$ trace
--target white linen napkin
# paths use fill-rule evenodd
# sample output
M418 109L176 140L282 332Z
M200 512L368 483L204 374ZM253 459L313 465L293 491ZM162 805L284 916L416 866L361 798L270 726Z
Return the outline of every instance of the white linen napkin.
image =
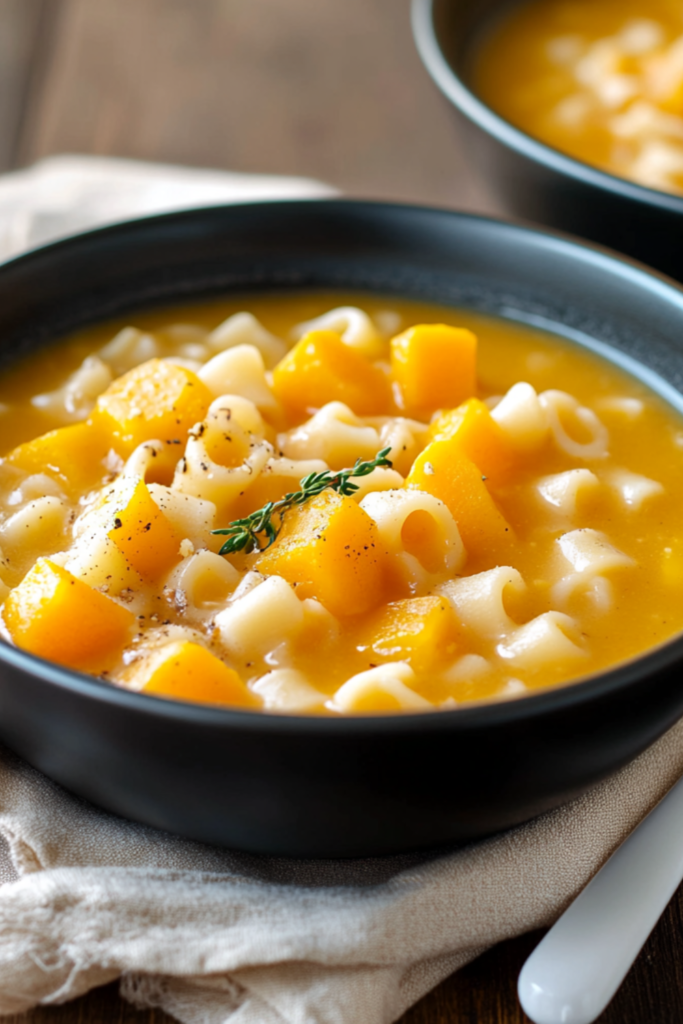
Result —
M618 845L683 772L683 721L627 768L574 803L485 842L433 859L415 856L327 862L263 858L207 847L116 818L76 799L7 752L0 755L0 828L10 855L0 887L0 1013L15 1013L39 1003L63 1002L120 976L122 995L141 1007L158 1006L187 1024L389 1024L442 979L496 942L551 923Z
M65 155L48 158L27 169L0 176L0 259L73 233L126 219L187 208L220 204L271 200L331 197L338 194L332 187L310 179L226 172L146 163L123 159Z
M448 854L329 862L262 858L205 846L119 819L73 797L8 752L0 749L0 888L0 1014L16 1013L40 1003L60 1003L120 977L122 995L141 1007L158 1006L186 1024L389 1024L439 981L496 942L551 923L625 837L683 773L683 721L631 765L572 804L487 841ZM258 178L87 158L56 158L0 181L0 246L6 254L71 231L141 213L221 201L332 194L326 187L313 182Z

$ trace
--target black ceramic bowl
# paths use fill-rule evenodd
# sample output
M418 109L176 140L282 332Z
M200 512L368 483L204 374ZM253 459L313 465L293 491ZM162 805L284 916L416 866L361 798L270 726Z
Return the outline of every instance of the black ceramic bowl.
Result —
M274 715L177 703L121 690L0 643L0 740L76 794L125 816L194 838L259 852L306 856L344 856L382 854L462 842L512 826L576 796L638 754L683 714L683 639L677 639L633 662L576 684L511 701L433 713L339 719ZM53 244L0 266L0 336L5 360L81 325L152 304L252 289L352 288L461 305L559 330L631 369L676 404L683 405L683 291L636 266L567 240L519 227L450 212L370 203L328 201L280 203L207 209L131 222Z
M510 0L412 0L413 32L422 60L437 86L461 115L461 124L469 129L464 140L485 180L513 215L571 232L620 250L683 281L683 197L656 191L592 167L544 144L510 124L482 102L468 84L473 56L482 33L491 19L510 6Z

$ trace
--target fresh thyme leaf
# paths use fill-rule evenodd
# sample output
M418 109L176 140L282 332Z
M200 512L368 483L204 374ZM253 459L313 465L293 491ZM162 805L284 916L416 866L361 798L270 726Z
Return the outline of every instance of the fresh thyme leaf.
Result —
M249 552L265 550L275 541L281 529L284 515L290 508L301 505L330 487L343 496L349 496L358 490L358 485L352 482L352 478L368 476L375 468L392 467L392 462L387 457L392 448L386 447L377 453L374 459L367 461L357 460L354 466L335 472L331 470L310 473L300 480L300 490L288 493L277 502L269 502L260 509L241 519L234 520L225 528L213 530L214 534L228 537L218 553L225 555L242 551ZM261 545L261 534L267 542Z

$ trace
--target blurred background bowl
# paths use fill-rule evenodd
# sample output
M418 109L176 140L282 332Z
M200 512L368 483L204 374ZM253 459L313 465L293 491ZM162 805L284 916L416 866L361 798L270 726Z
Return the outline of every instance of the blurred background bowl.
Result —
M474 55L482 32L495 16L511 6L508 0L412 0L413 33L420 55L434 82L460 115L462 124L470 129L462 136L480 173L510 214L579 235L625 253L683 281L683 197L652 190L583 163L534 139L502 118L479 99L468 84Z
M0 739L32 764L74 792L111 811L192 838L263 853L308 856L379 855L464 842L513 826L576 796L635 757L683 715L683 637L678 637L640 658L583 681L512 700L431 713L364 716L346 718L266 714L162 700L106 684L0 643ZM388 204L324 200L208 208L134 221L70 238L0 265L0 358L9 361L84 325L149 307L221 294L242 294L246 309L253 290L351 289L467 307L556 332L607 356L659 391L675 407L683 410L683 291L639 267L568 240L517 226L448 211Z

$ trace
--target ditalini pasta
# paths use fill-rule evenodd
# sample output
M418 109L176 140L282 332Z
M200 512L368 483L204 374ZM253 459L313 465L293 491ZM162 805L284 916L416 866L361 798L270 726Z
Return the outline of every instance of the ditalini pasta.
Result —
M523 327L462 311L348 295L268 296L140 315L134 326L119 324L90 329L5 372L0 388L0 592L3 637L33 654L148 695L271 712L333 715L452 709L472 700L510 699L602 670L663 641L683 628L683 534L676 514L683 501L683 423L674 411L635 380L576 346Z

